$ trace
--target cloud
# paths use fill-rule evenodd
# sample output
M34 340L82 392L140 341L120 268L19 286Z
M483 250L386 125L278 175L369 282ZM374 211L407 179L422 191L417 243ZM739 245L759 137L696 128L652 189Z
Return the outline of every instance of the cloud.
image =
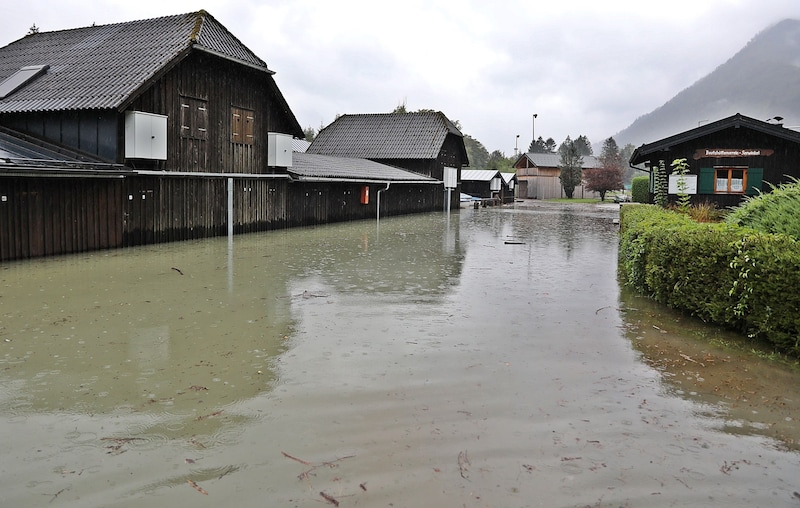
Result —
M518 133L520 148L527 148L532 134L532 114L537 112L536 135L561 141L567 136L586 135L598 148L602 141L662 104L730 58L760 31L784 18L800 18L800 5L794 0L655 0L648 2L624 0L565 0L545 4L521 0L478 1L410 0L393 4L362 0L278 0L234 2L207 0L202 6L277 72L275 78L302 126L318 128L333 121L338 114L388 112L404 102L409 110L435 109L460 122L465 132L483 143L486 148L512 155ZM135 2L67 0L58 3L35 1L6 6L0 46L22 37L33 23L46 31L162 16L198 10L196 1L156 2L149 0Z

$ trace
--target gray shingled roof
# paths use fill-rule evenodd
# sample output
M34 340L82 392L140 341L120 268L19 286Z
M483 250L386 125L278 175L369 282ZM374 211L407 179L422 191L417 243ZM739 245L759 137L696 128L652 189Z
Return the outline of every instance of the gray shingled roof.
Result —
M28 112L62 110L119 108L141 88L174 61L186 54L193 48L271 73L267 65L210 15L204 11L144 20L58 31L31 34L0 49L0 83L23 67L34 65L49 65L48 71L0 101L0 112Z
M560 155L556 153L535 153L529 152L523 155L528 158L535 166L542 167L557 168L560 163ZM582 168L598 168L603 167L599 160L599 159L593 156L582 156L583 161Z
M316 137L308 149L308 153L374 159L437 159L448 133L460 137L464 136L453 123L441 112L417 112L412 113L368 114L343 115L322 130Z
M372 181L406 183L442 183L433 178L365 159L329 156L309 153L293 153L293 166L288 168L288 172L294 177L303 180L314 180L318 181L335 179L344 181L349 180L363 182Z

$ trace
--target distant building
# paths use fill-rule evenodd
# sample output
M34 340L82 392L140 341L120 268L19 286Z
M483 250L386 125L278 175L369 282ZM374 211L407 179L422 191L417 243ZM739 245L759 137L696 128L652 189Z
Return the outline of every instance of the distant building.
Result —
M560 155L556 153L533 153L529 152L519 156L514 165L518 181L517 196L521 198L544 199L555 199L565 197L560 180ZM577 198L600 198L599 193L586 191L582 184L575 188L573 196ZM603 167L598 158L584 155L582 168L586 169Z

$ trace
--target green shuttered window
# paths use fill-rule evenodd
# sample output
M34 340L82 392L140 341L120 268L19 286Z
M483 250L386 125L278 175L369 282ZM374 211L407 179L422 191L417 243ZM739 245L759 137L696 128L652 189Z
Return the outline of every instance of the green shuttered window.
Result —
M762 189L763 179L763 168L731 168L700 168L698 180L698 194L742 194L753 195L758 193Z

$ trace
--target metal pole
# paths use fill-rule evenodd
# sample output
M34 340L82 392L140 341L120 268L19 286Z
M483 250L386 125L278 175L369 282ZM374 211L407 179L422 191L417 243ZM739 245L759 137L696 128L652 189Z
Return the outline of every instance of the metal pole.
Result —
M538 114L534 113L532 116L532 145L535 144L536 140L535 135L535 119L537 118Z
M234 213L233 215L234 179L232 178L228 178L228 197L227 195L228 201L227 205L228 209L227 211L228 225L228 236L232 238L234 231L233 219Z

